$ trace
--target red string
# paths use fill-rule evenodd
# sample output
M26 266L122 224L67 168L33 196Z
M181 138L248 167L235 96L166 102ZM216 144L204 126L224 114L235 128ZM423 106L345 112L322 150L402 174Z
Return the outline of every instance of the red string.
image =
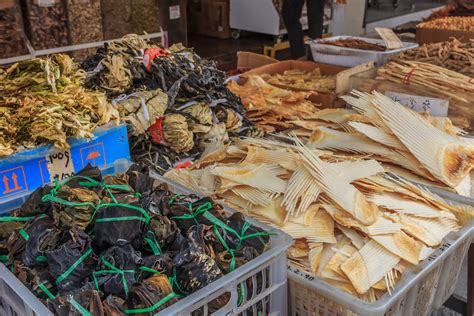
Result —
M413 67L407 74L403 80L403 83L407 85L409 85L410 84L410 80L412 76L415 71L415 70Z

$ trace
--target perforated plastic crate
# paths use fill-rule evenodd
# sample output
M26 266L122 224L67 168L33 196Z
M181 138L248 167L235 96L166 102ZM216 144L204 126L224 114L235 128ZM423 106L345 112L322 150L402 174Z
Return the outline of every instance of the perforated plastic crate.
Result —
M270 248L258 257L205 287L181 300L157 314L161 316L176 315L209 315L209 303L218 298L228 300L227 304L212 315L286 315L288 307L287 300L287 277L286 273L287 263L286 251L293 241L287 234L247 217L250 223L273 233L270 237ZM53 315L4 265L0 263L0 315L12 316L37 315ZM180 194L188 194L195 193L154 173L153 177L158 181L166 183L171 191ZM115 163L115 171L124 171L124 162ZM239 291L243 288L245 295L240 303ZM228 213L236 212L231 209L225 208ZM110 173L111 169L104 171Z
M428 258L418 265L407 270L392 291L391 296L387 293L374 303L367 303L326 283L320 279L314 277L307 273L290 267L288 273L289 281L289 300L291 315L305 316L310 315L359 315L363 316L384 315L415 315L420 316L427 315L433 308L438 308L453 294L462 264L474 236L474 221L472 221L459 231L449 234L443 241L442 245Z

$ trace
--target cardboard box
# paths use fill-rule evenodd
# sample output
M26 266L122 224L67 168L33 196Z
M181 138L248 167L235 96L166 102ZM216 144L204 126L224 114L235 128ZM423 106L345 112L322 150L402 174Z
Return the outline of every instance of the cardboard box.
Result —
M229 22L229 0L194 0L189 3L188 15L189 19L189 32L195 34L218 38L221 39L226 39L231 38L232 35Z
M279 62L278 60L267 56L251 52L239 51L237 54L237 69L244 72L262 66Z
M474 38L474 32L472 31L445 30L440 29L416 28L416 41L418 44L433 43L440 42L449 41L452 36L462 42L468 42Z
M299 69L311 71L316 68L320 69L322 75L335 75L336 79L336 88L334 92L326 93L316 92L307 99L313 102L322 105L322 108L345 107L345 101L338 99L339 96L348 92L350 77L355 74L363 72L375 67L373 62L371 62L351 68L317 63L307 61L289 60L286 61L271 63L255 68L241 75L240 82L243 84L246 80L246 76L254 74L275 74L282 73L287 70L295 69ZM286 86L280 86L283 88L298 91L302 91L304 90ZM250 65L253 62L249 62Z
M51 182L52 177L57 176L59 180L64 180L83 168L89 163L102 168L112 163L118 159L123 158L130 160L130 154L126 127L123 123L122 125L101 128L96 131L92 139L71 139L67 142L70 144L70 149L62 150L57 149L50 145L45 145L34 149L22 151L0 159L0 204L2 209L6 203L15 199L20 196L26 196L37 188L43 185Z

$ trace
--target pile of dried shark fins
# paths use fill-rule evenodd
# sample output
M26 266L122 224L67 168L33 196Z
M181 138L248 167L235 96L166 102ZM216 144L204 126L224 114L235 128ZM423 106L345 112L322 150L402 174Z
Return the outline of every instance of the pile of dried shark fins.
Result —
M466 206L452 206L434 195L398 177L385 173L382 165L375 160L367 160L308 147L295 136L290 136L291 143L265 139L246 138L232 145L217 145L188 169L176 169L167 173L166 177L205 194L213 194L225 203L258 219L283 230L294 238L295 244L288 252L291 263L314 274L327 282L361 299L372 302L391 289L408 267L415 265L429 256L447 234L460 228L474 218L474 210Z

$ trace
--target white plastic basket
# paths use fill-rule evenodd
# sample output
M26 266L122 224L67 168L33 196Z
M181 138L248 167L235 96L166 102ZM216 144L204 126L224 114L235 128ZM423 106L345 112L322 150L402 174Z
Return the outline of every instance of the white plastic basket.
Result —
M473 239L474 231L474 221L473 221L458 232L453 232L445 238L442 245L428 258L418 265L405 271L401 279L392 291L392 295L386 294L374 303L367 303L326 283L320 279L316 278L305 272L289 267L289 296L291 315L305 316L310 315L359 315L364 316L387 315L398 315L402 316L409 315L427 315L432 309L440 307L454 292L457 279L465 256Z
M270 248L258 257L205 287L181 300L157 314L157 316L180 315L192 315L196 313L200 315L209 315L208 304L217 298L227 295L229 299L227 304L212 315L286 315L288 306L287 301L287 277L286 273L287 261L286 253L288 248L293 242L290 236L263 223L247 218L250 223L274 234L270 235ZM0 264L0 315L14 316L53 315L3 264ZM181 194L189 194L193 192L154 173L153 178L160 182L166 183L171 191ZM244 287L244 299L239 303L239 290ZM225 208L229 212L236 212L231 209Z
M326 42L342 39L356 39L363 40L370 43L376 44L385 45L383 40L368 38L348 36L333 36L335 37L326 38L322 40L316 40L311 42L310 45L314 61L320 63L329 64L347 67L352 67L372 61L375 61L377 66L382 66L387 62L390 56L398 54L405 50L418 47L418 44L414 43L403 42L403 48L392 50L382 51L382 52L341 47L325 44L323 43Z

